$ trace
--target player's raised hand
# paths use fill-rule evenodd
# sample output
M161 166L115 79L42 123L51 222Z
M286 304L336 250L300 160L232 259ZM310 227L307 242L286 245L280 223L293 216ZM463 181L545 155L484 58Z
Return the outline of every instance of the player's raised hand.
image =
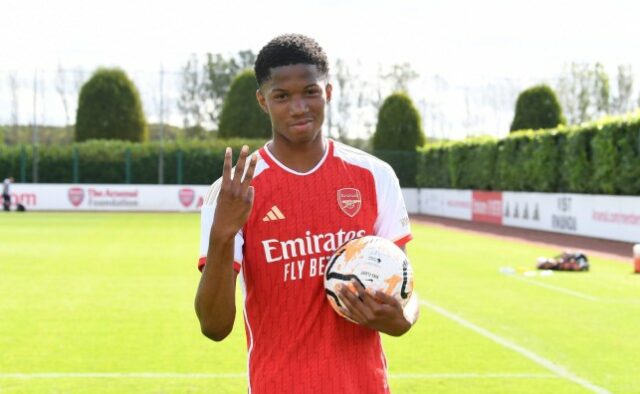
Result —
M254 190L251 184L257 161L257 155L252 155L247 164L249 148L245 145L241 149L239 157L234 170L232 168L232 152L231 148L227 148L225 152L221 187L217 202L211 234L212 239L217 236L228 238L233 237L244 225L247 221L253 205L254 194ZM244 168L248 166L246 173Z
M402 306L395 298L380 291L372 292L366 289L356 281L353 281L350 286L343 286L339 291L339 295L345 306L342 311L352 320L366 327L394 336L399 336L409 330L411 324L405 319Z

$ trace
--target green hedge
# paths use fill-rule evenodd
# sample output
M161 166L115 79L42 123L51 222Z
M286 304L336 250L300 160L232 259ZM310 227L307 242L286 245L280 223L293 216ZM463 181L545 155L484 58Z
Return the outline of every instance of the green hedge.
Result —
M160 147L160 143L136 143L113 140L93 140L85 142L63 145L39 147L38 152L38 183L74 183L74 161L77 168L77 182L82 183L118 183L157 184ZM233 149L235 161L242 145L247 144L253 152L264 145L265 141L258 139L231 139L227 140L174 142L164 144L164 184L210 184L221 175L225 148L229 145ZM0 179L11 175L19 182L33 182L33 147L29 145L6 146L0 145ZM391 165L397 173L402 187L416 187L416 174L419 156L418 152L388 151L379 151L374 154ZM127 158L129 154L129 177L127 180ZM21 173L21 163L25 164Z
M497 147L493 140L484 138L482 139L472 139L462 142L453 143L449 149L449 159L447 165L450 181L454 188L458 188L462 185L469 185L474 189L487 189L491 184L495 165L496 151Z
M425 147L419 153L416 181L418 187L465 189L609 194L640 195L640 115L621 118L610 118L577 127L530 131L519 131L503 139L474 139L461 142L432 144Z
M418 160L418 169L416 176L416 183L418 186L425 185L430 185L427 187L440 188L446 188L450 187L451 183L448 165L449 159L449 147L453 144L446 143L439 143L429 144L419 153Z
M375 151L371 153L389 164L394 170L399 179L401 187L409 187L413 188L416 187L416 174L418 166L418 161L419 155L417 152L407 151Z
M560 192L604 194L640 195L640 113L634 117L612 119L570 128L516 132L503 139L480 138L457 142L442 142L429 144L417 152L387 151L374 151L375 155L391 165L399 177L401 186L460 189ZM158 184L158 157L161 146L157 143L135 143L119 141L95 141L39 148L39 182L62 183L74 183L74 151L77 152L78 181L82 183L126 183L126 156L130 152L130 183ZM221 175L224 150L226 146L231 146L236 154L244 143L254 150L262 146L264 140L227 140L176 142L164 144L164 184L209 184ZM26 145L10 146L0 145L0 178L12 175L19 181L32 182L33 147ZM21 161L26 165L21 173Z
M560 156L565 140L565 133L553 130L548 132L532 131L526 131L515 133L511 136L502 140L495 142L497 146L497 155L495 159L495 171L492 175L487 189L500 190L515 190L549 192L559 191L561 183L560 179L561 171L559 170Z
M74 150L77 157L78 179L79 183L123 183L127 181L127 155L130 155L129 182L140 184L158 184L158 159L161 148L160 143L135 143L111 140L93 140L62 146L48 146L38 148L38 181L42 183L74 183ZM164 145L164 184L210 184L221 175L225 148L229 146L233 148L235 161L242 145L247 144L253 152L264 144L264 140L253 140L232 139L216 141L194 141L183 143L170 143ZM18 181L32 182L33 147L25 145L11 146L0 146L0 177L12 176ZM21 162L25 163L24 174L26 179L22 179ZM182 176L178 174L181 160Z

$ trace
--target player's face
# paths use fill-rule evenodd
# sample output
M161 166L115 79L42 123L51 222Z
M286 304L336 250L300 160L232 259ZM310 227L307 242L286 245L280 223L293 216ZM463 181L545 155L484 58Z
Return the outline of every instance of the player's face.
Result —
M315 65L298 64L271 68L271 78L262 84L256 95L261 106L270 115L274 137L274 142L283 139L292 144L307 143L319 139L324 118L325 105L330 100L332 88L326 81L326 77L320 75Z

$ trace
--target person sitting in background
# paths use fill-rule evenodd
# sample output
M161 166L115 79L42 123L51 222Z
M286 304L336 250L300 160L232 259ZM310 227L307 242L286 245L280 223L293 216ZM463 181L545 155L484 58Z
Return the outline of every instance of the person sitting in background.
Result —
M10 191L10 186L14 179L13 177L4 178L2 192L3 206L3 210L6 211L10 211L11 202Z

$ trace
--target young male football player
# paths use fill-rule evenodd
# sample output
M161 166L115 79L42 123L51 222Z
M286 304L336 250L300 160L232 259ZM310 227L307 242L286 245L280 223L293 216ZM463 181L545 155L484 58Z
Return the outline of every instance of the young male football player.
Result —
M344 313L359 324L351 323L334 312L325 297L323 275L330 255L345 241L365 235L376 235L390 239L402 248L411 238L408 217L397 178L390 166L368 154L323 137L322 132L326 104L331 99L332 87L328 82L328 63L325 53L315 41L302 35L284 35L275 38L260 51L255 64L258 103L271 118L273 139L251 156L244 146L233 170L230 149L226 150L222 177L213 184L202 210L200 267L202 274L194 305L204 335L216 341L223 340L232 330L236 311L235 286L238 277L244 294L244 318L248 349L249 392L254 393L316 393L367 394L388 393L386 365L379 332L397 336L405 334L417 318L417 303L414 298L404 310L397 301L381 292L371 294L358 285L356 295L344 287L340 294L345 304Z

